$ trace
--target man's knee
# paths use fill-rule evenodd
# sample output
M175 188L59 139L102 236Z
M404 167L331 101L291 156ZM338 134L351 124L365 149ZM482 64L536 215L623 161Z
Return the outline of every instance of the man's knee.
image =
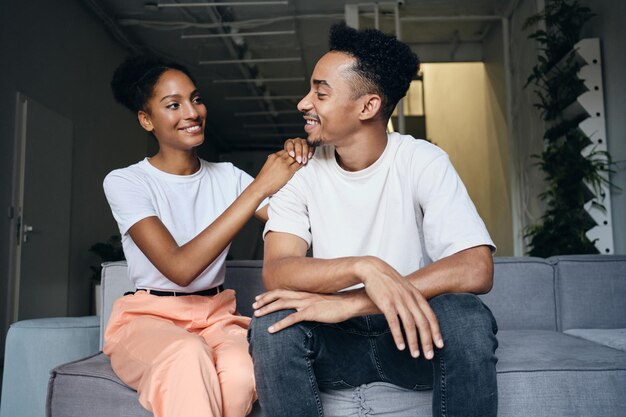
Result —
M281 320L294 312L294 310L282 310L260 317L253 317L248 335L250 346L250 352L255 360L270 356L279 355L283 354L297 344L302 345L303 332L301 326L298 324L291 326L276 333L271 333L267 330L270 326Z
M478 353L483 352L487 355L492 354L497 346L495 335L497 331L497 325L490 311L480 300L476 295L464 293L441 295L430 300L430 304L438 319L446 347L450 349L459 349Z

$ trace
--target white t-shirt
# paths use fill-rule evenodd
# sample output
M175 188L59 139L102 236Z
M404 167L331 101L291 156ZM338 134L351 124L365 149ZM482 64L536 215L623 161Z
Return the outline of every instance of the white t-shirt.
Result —
M270 198L269 217L264 233L272 231L289 233L300 237L313 247L313 257L327 259L350 256L376 256L388 263L403 275L407 275L432 262L465 249L480 245L495 247L463 184L444 151L426 141L391 132L384 152L374 164L360 171L350 172L341 168L336 161L334 147L322 146L307 166L297 172L287 185Z
M153 265L136 245L128 233L129 228L146 217L157 216L165 226L179 245L185 244L196 236L216 219L241 193L254 180L251 176L229 163L210 163L201 159L200 169L192 175L174 175L161 171L149 163L147 158L126 168L114 170L105 177L104 190L121 235L124 252L127 260L130 278L135 287L172 291L193 292L214 287L223 283L225 271L225 261L230 244L188 287L181 287L168 279Z

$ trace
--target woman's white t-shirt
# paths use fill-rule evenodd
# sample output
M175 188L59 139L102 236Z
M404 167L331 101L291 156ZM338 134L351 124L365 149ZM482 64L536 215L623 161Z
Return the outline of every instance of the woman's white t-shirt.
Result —
M253 180L251 176L229 163L211 163L200 159L200 169L194 174L181 176L167 173L155 168L147 158L131 166L113 171L107 175L104 181L104 190L121 235L124 252L127 260L130 279L135 288L144 288L173 291L193 292L214 287L223 283L225 272L225 261L230 245L187 287L182 287L169 280L153 265L136 245L128 233L132 225L145 218L155 216L159 218L179 245L183 245L195 237L221 215Z

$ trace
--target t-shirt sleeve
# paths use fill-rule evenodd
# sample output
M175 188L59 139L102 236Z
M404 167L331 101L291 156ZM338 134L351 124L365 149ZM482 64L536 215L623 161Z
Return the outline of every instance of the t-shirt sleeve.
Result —
M269 217L264 229L263 238L270 231L287 233L295 235L305 240L308 246L310 247L312 239L307 205L305 196L302 190L304 190L300 176L297 174L280 190L270 198L268 211Z
M104 191L114 217L117 222L121 235L124 236L133 225L139 221L145 218L158 215L148 191L146 187L139 178L113 171L105 179L103 185Z
M426 249L429 257L434 261L475 246L488 245L494 253L495 246L463 183L446 154L441 154L428 164L422 172L417 183L417 199L423 214L423 232Z

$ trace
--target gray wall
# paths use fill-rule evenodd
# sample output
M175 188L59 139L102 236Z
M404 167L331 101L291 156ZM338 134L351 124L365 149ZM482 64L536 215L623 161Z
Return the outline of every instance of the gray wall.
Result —
M10 221L5 213L12 202L12 188L16 92L21 92L73 121L74 127L70 258L67 315L90 315L90 266L98 260L87 251L93 243L105 239L117 230L102 191L102 179L111 169L129 164L145 156L147 148L146 136L141 133L133 116L114 102L109 89L111 73L127 53L106 31L100 21L91 14L79 0L64 1L30 0L28 1L0 1L0 55L2 63L0 81L0 325L2 341L0 349L3 358L4 334L9 316L7 312L7 299Z
M616 254L626 254L626 104L626 56L624 48L626 43L626 1L620 0L584 0L580 2L586 5L597 15L586 25L582 33L582 37L599 37L601 43L603 62L603 76L608 149L614 161L622 161L618 166L618 171L611 177L611 181L622 190L614 188L611 193L612 203L613 234Z
M536 100L533 88L522 88L535 63L538 52L535 43L527 38L531 31L522 31L522 26L526 18L538 10L537 3L541 8L544 0L521 0L518 5L511 19L511 40L512 116L512 126L516 157L512 162L512 169L516 170L520 179L520 194L522 209L522 223L524 227L537 222L543 211L544 207L537 195L545 189L542 172L535 166L531 155L540 153L543 148L543 134L545 130L538 111L531 106ZM612 157L615 161L626 161L626 58L624 52L624 41L626 37L626 2L619 0L586 0L581 2L591 8L597 15L585 27L581 37L599 37L603 51L604 89L608 147ZM626 254L626 179L625 164L618 164L618 171L610 180L622 190L612 189L612 200L613 234L616 254Z

